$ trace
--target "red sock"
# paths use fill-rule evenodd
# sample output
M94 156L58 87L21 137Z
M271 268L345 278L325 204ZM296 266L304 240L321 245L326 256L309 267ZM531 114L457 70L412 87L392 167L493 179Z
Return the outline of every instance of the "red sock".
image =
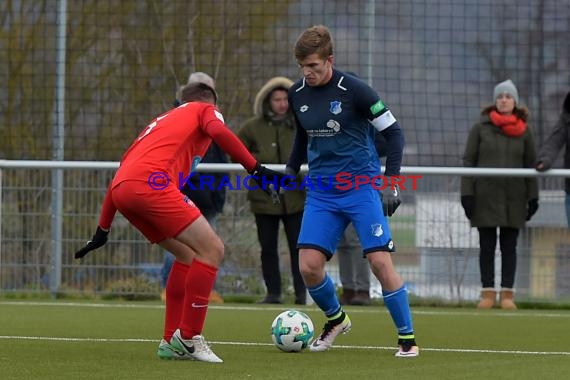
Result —
M168 278L166 288L166 306L164 332L163 339L169 342L176 329L179 327L184 305L184 301L186 281L186 277L190 266L175 260Z
M182 314L180 326L182 337L188 339L196 335L201 335L205 321L208 307L209 296L214 285L218 269L202 262L194 258L191 264L186 277L186 292L184 302L184 308Z

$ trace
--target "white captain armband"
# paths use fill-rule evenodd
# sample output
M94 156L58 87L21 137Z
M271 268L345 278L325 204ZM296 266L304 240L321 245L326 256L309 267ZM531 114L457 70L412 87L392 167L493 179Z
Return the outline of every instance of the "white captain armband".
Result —
M375 127L376 131L377 130L380 132L384 130L394 124L396 121L395 117L392 114L390 110L387 110L387 111L383 113L379 116L369 122Z

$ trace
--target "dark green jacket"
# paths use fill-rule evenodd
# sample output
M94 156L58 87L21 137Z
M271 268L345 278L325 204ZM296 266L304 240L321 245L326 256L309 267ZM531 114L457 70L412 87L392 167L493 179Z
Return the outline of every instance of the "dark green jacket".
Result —
M475 197L474 211L471 220L472 227L504 227L521 228L525 225L528 201L532 199L538 199L538 187L536 178L512 177L481 177L461 177L461 196L470 195ZM501 129L493 125L490 120L488 114L484 114L479 122L473 126L469 134L463 159L464 167L499 168L533 168L536 157L533 134L529 126L523 135L519 137L511 137L504 134Z
M265 164L283 164L287 162L293 144L295 133L295 123L292 113L288 118L278 121L274 120L269 110L268 97L273 90L280 87L288 89L292 83L289 79L282 77L277 77L271 79L261 88L256 97L254 105L254 117L246 121L237 131L237 135L260 163ZM250 203L251 211L255 214L266 214L275 215L299 213L303 211L305 200L305 191L289 190L280 196L280 204L273 204L271 197L261 189L248 190L248 199Z

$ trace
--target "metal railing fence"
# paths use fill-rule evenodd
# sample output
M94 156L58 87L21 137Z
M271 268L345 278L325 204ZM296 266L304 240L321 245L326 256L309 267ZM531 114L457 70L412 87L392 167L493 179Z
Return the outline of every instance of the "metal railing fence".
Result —
M73 260L73 252L84 244L95 229L102 199L118 163L114 162L24 161L0 160L0 239L0 294L15 292L37 292L49 294L71 294L116 295L138 297L156 297L160 291L159 279L163 256L160 247L150 244L118 213L108 244L80 261ZM403 167L402 176L416 175L417 188L403 191L404 202L390 221L398 252L393 257L413 296L454 301L473 300L478 296L479 283L477 231L469 226L459 202L460 176L539 176L541 189L539 211L521 232L519 240L516 285L518 299L542 302L557 302L570 300L570 231L566 223L564 207L563 177L570 176L570 170L554 169L542 174L530 169L497 169L446 167ZM255 224L246 197L246 189L228 191L225 209L218 219L218 231L226 246L226 255L216 286L222 294L245 295L264 294ZM285 291L292 295L292 289L286 243L281 232L280 254ZM199 170L243 174L241 166L236 164L200 164ZM329 271L339 286L338 267L334 258L329 264ZM60 169L63 174L62 186L58 188L52 172ZM373 280L372 297L380 296L381 290L377 281ZM55 194L60 194L62 201L60 209L53 208ZM61 241L54 245L54 230L61 230ZM500 254L497 250L496 276L500 276ZM283 165L269 165L276 170ZM60 219L61 225L53 225Z

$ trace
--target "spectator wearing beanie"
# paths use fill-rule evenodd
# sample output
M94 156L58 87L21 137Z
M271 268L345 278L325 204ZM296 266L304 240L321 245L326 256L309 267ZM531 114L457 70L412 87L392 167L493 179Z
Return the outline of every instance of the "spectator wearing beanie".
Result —
M495 249L498 237L500 243L501 261L500 307L504 309L517 309L514 300L514 287L517 258L517 240L520 230L538 209L538 188L536 178L512 177L466 177L461 178L461 203L472 227L478 228L480 246L479 263L482 288L480 301L477 306L482 309L489 309L495 305L497 292L495 288ZM529 112L527 108L520 105L518 92L514 83L509 79L496 84L493 93L493 103L482 110L480 120L474 124L469 133L463 158L464 167L506 168L533 168L536 160L533 133L527 123Z

